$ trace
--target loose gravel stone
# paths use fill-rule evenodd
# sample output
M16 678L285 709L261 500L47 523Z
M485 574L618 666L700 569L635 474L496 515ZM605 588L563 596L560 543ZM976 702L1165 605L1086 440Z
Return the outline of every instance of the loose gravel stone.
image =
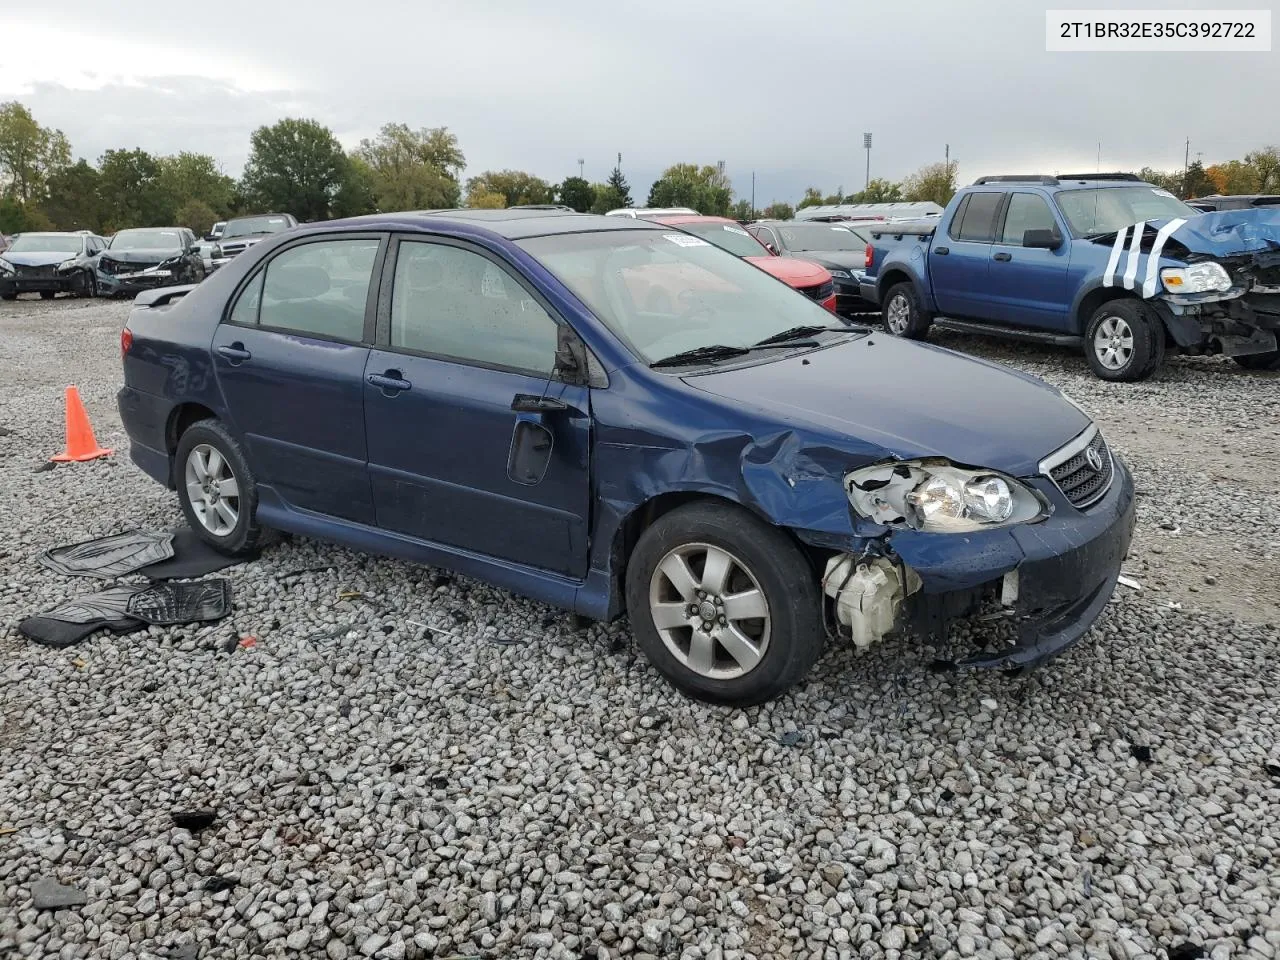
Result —
M1146 384L1102 385L1072 352L939 334L934 340L1049 378L1089 410L1138 476L1138 536L1126 567L1142 589L1120 588L1094 630L1071 652L1025 677L927 671L935 652L907 637L858 653L833 643L807 681L779 702L735 713L678 697L635 652L626 621L577 629L563 613L453 574L294 538L271 544L257 562L230 568L236 608L227 622L97 636L61 652L26 643L14 629L18 619L98 585L54 576L36 561L44 548L137 527L162 530L182 522L173 496L132 467L115 405L124 302L23 299L0 306L0 520L0 828L0 893L0 957L138 959L168 956L178 943L204 945L201 957L414 960L447 956L747 960L788 957L1165 957L1172 944L1195 943L1212 959L1276 956L1280 940L1280 698L1276 697L1280 568L1280 377L1243 372L1224 360L1175 358ZM63 442L62 388L74 378L110 459L32 471ZM43 877L76 887L82 906L38 909L33 890ZM958 624L946 649L999 639L991 622ZM173 810L217 812L197 833L174 822Z

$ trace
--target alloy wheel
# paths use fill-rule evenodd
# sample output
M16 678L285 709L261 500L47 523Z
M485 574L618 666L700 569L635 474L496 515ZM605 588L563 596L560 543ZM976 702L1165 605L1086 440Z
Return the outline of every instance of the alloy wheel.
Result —
M666 648L683 666L701 676L717 680L732 680L750 673L763 659L770 641L771 620L768 601L757 579L740 558L721 547L704 543L689 543L670 550L652 573L649 598L651 618Z
M1118 370L1124 368L1129 362L1134 350L1134 334L1126 320L1117 316L1108 316L1101 321L1093 337L1093 348L1100 363L1109 370Z
M238 483L230 464L216 448L208 444L198 444L191 449L185 465L185 480L187 495L194 514L205 529L215 536L226 536L236 529L240 515L240 495Z
M901 336L906 332L910 318L910 306L905 295L899 294L890 299L886 315L886 324L890 333L896 336Z

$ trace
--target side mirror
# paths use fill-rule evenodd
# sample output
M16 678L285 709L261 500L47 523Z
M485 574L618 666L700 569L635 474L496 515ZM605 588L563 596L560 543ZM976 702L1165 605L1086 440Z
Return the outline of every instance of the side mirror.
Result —
M1057 230L1049 229L1029 229L1024 232L1022 246L1028 248L1036 248L1052 250L1058 249L1063 244L1063 238Z
M779 256L779 253L776 247L773 243L765 243L765 246L771 255L775 256Z
M586 385L588 381L588 363L585 347L574 332L566 324L558 326L554 371L567 383L575 385Z

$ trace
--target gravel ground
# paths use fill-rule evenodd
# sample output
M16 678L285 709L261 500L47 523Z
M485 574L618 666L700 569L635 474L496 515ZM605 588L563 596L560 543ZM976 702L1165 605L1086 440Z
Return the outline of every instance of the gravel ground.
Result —
M95 584L59 578L35 562L42 548L136 526L160 529L180 521L174 500L129 464L113 398L119 375L117 336L128 305L57 300L0 304L0 561L0 957L150 957L701 957L1280 957L1280 605L1280 377L1239 372L1228 362L1178 359L1145 385L1102 385L1071 353L949 336L939 341L1026 369L1062 385L1095 416L1139 477L1139 539L1129 567L1143 589L1122 589L1086 643L1029 677L932 673L908 640L862 653L831 649L808 682L780 702L738 713L682 700L636 654L625 622L578 630L567 615L457 576L295 539L273 546L257 563L229 570L237 595L234 617L211 627L158 628L53 652L19 638L16 620ZM111 459L33 472L62 442L62 386L76 381ZM32 894L53 895L48 879L69 887L71 906L36 910ZM211 809L213 825L179 829L174 812Z

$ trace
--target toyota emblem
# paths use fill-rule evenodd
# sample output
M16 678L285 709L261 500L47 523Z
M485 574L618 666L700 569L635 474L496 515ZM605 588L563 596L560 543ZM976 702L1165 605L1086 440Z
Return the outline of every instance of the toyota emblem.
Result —
M1088 447L1085 453L1087 464L1096 472L1101 471L1103 465L1102 458L1098 451L1092 447Z

